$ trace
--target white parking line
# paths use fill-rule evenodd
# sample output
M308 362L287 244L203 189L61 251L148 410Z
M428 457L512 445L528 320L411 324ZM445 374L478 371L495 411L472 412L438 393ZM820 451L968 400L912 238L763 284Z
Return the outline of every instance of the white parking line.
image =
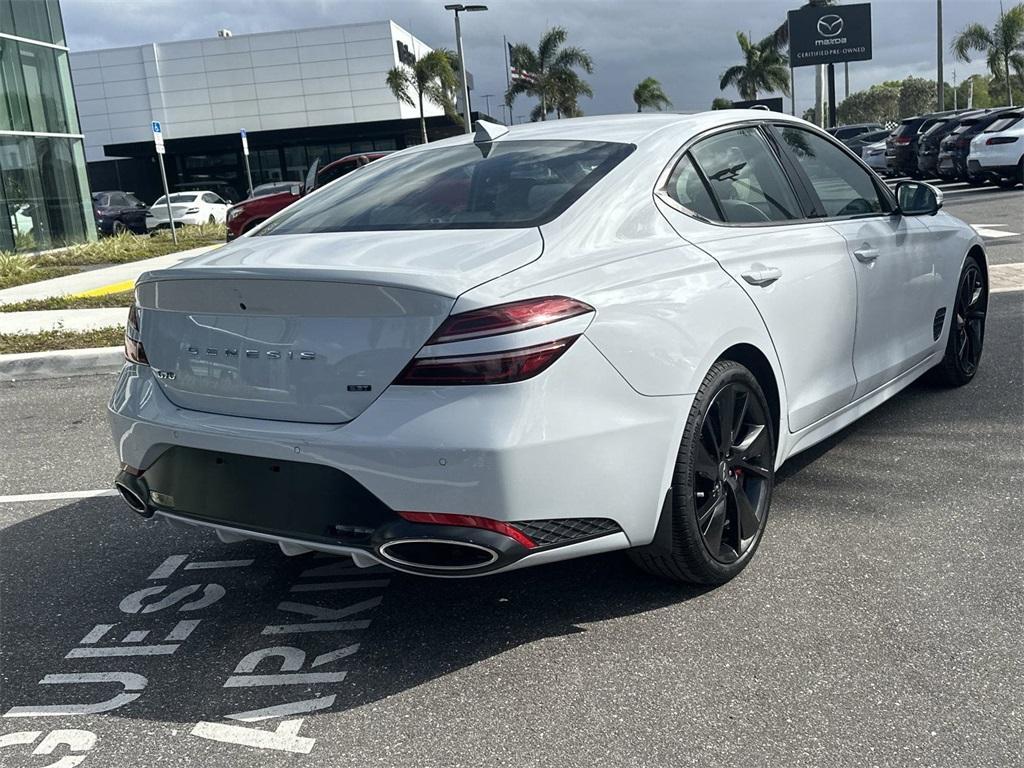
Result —
M994 239L1018 236L1020 233L1009 231L1000 231L1008 225L994 224L996 225L984 224L971 225L980 236L987 238L992 238Z
M0 496L0 504L33 501L54 501L113 496L119 495L115 489L101 489L99 490L71 491L48 493L22 494Z

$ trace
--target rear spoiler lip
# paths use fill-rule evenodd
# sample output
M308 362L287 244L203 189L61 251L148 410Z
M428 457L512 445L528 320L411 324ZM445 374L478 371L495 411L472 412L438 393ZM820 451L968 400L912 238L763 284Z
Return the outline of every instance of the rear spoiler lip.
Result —
M455 299L467 290L466 286L446 287L441 284L436 273L415 271L386 273L375 271L337 268L301 267L285 267L279 268L265 266L257 268L233 267L177 267L146 272L139 276L136 284L184 280L232 280L236 279L253 280L265 279L281 281L285 280L299 282L331 282L378 286L415 291Z

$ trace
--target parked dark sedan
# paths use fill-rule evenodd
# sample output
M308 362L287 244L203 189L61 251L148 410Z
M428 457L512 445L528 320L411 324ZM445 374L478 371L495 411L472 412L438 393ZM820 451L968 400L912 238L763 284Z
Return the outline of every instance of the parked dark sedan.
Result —
M145 217L148 206L129 192L117 191L92 192L93 206L97 229L100 234L111 235L118 235L128 231L142 234L146 233Z
M863 155L863 148L869 145L886 139L892 132L888 129L882 128L877 130L861 133L851 138L841 139L842 142L855 153L859 155Z
M873 122L865 123L849 124L827 129L827 132L831 134L844 143L846 143L850 140L856 138L865 133L877 131L883 128L881 124Z

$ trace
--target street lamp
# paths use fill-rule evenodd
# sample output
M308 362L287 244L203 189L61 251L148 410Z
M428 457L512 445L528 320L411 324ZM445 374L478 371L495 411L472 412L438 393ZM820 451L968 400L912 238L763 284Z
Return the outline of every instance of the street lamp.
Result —
M460 20L459 16L460 12L475 12L488 10L487 5L474 5L450 4L444 6L445 10L452 10L455 15L455 29L457 45L457 53L461 70L464 105L464 112L465 132L468 134L472 132L470 110L467 70L463 49Z

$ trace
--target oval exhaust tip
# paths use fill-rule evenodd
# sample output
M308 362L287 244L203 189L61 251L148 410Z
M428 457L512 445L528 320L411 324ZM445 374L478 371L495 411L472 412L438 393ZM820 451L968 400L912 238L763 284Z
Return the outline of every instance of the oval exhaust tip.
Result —
M115 482L115 488L119 493L124 501L132 510L141 515L148 516L151 514L145 502L138 494L122 482Z
M488 547L472 543L448 539L405 538L393 540L380 546L379 551L384 558L399 565L408 567L455 571L462 570L473 570L485 567L495 562L499 556L498 552Z

